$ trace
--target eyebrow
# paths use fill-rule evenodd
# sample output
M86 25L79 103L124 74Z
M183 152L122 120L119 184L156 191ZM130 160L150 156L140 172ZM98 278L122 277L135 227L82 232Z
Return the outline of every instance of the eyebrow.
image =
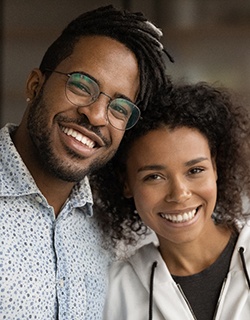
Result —
M152 170L150 171L157 170L164 170L166 167L162 165L148 165L141 167L136 171L139 172L144 171L148 171Z
M189 161L188 160L185 164L185 166L189 166L194 165L200 162L208 160L208 158L206 157L198 157L200 158L193 159Z
M151 164L153 165L146 165L141 167L136 171L139 172L146 171L163 170L167 167L163 165L155 165ZM200 162L208 160L208 158L206 157L198 157L200 158L193 159L186 162L184 164L186 167L194 165Z
M69 72L68 74L70 75L76 73L87 76L99 85L100 85L98 81L96 80L98 79L96 79L92 76L86 72L77 70L75 71Z

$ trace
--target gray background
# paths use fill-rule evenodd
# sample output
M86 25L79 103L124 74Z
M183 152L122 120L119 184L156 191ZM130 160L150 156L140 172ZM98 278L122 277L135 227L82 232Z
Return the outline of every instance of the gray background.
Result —
M161 28L164 34L162 42L175 59L175 64L169 63L168 72L174 80L182 78L192 82L203 80L224 85L231 88L242 96L246 105L250 105L250 0L134 0L127 1L81 0L41 0L4 0L0 5L1 48L0 55L1 63L0 96L1 100L0 107L0 125L10 122L19 123L26 104L24 96L24 91L26 79L31 69L38 66L45 51L51 43L60 33L67 23L84 11L92 9L102 5L112 4L120 8L125 8L135 11L143 11L151 21Z

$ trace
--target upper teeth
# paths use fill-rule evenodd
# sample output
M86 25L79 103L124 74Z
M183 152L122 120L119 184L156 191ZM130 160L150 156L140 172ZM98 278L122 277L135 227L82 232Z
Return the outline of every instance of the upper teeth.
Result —
M185 222L192 219L195 215L196 211L196 209L194 209L191 211L180 214L175 215L173 214L165 214L161 213L161 217L166 219L172 222L176 223Z
M75 138L77 140L85 145L86 145L90 148L94 148L95 144L94 142L85 136L80 133L81 132L76 131L71 128L62 127L62 131L69 136L71 136Z

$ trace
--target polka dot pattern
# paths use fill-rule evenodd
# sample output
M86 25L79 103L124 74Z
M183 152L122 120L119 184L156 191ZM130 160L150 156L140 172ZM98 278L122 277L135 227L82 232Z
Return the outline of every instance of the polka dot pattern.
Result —
M102 239L92 213L92 196L87 178L75 187L57 219L55 219L53 208L49 206L46 200L39 190L12 143L9 132L14 129L14 125L8 125L0 130L0 319L7 320L31 319L42 320L58 319L63 320L70 319L101 320L107 282L107 271L111 258L107 251L101 248Z

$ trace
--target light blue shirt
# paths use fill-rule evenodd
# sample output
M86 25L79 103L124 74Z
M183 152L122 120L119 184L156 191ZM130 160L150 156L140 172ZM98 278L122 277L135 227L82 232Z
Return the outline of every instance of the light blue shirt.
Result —
M92 197L87 177L75 187L56 220L53 208L48 204L45 197L41 194L27 168L20 157L8 133L15 128L9 124L0 130L0 319L12 320L25 319L48 320L52 319L69 320L101 320L106 291L107 271L111 256L101 247L102 239L95 220L92 214Z

